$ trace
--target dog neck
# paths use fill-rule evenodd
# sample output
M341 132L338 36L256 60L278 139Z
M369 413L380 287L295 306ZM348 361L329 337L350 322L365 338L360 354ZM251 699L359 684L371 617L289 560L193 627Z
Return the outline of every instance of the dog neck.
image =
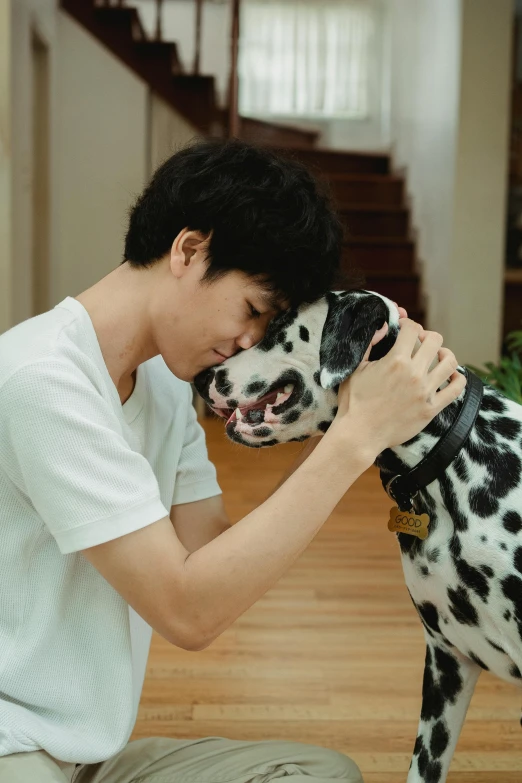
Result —
M411 469L421 461L436 445L452 426L462 406L465 393L464 389L460 396L447 406L416 436L398 446L388 449L379 456L376 462L378 466L398 472L405 472L405 467ZM437 355L429 367L430 372L440 362ZM416 354L422 344L417 340L412 356ZM438 388L443 389L448 385L449 379Z

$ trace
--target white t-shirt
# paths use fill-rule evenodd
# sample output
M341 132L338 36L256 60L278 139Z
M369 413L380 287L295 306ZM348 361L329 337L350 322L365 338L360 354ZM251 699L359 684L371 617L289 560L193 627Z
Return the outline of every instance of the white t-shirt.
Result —
M0 755L43 749L56 758L70 762L93 763L110 758L126 745L134 726L143 683L152 630L78 550L120 537L168 516L171 506L221 494L214 467L208 458L203 428L197 423L190 384L172 375L160 355L138 366L135 391L123 405L107 369L91 319L80 301L68 296L52 310L22 322L0 336Z

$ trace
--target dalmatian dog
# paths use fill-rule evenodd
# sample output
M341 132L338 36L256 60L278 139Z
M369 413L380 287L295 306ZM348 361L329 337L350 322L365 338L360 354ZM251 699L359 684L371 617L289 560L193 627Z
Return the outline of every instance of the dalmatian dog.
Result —
M413 512L430 514L429 535L423 540L403 532L397 533L406 585L424 628L426 650L420 721L407 783L444 783L477 678L483 668L518 686L522 685L522 408L490 387L484 386L475 422L456 456L440 476L413 497ZM388 335L372 348L370 360L379 359L389 351L398 334L398 310L392 301L368 291L330 292L317 302L281 314L271 322L262 342L197 375L194 386L210 407L225 420L226 434L235 442L255 449L289 441L300 441L327 431L335 415L338 385L358 367L376 330L388 323ZM376 461L384 486L392 475L409 473L455 424L467 390L451 403L418 435L401 445L381 453Z

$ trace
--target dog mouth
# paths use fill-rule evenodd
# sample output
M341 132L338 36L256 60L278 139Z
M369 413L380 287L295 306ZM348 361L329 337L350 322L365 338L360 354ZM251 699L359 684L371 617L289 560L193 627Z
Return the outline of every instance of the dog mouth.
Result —
M261 436L267 436L267 424L272 428L280 422L283 415L298 402L302 392L300 378L292 373L292 377L283 377L273 384L270 390L257 400L240 403L234 408L210 406L215 413L226 421L225 426L227 430L236 430L245 434L256 435L255 428L264 425L257 433Z

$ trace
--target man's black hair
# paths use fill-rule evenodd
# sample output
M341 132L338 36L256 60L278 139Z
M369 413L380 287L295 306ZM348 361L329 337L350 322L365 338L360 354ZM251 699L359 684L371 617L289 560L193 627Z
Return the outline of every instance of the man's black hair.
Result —
M232 270L240 270L264 283L267 290L296 307L305 302L315 302L338 281L343 229L332 203L328 186L317 180L305 166L281 153L236 139L224 140L210 139L194 141L170 157L155 171L150 182L129 211L129 226L125 239L124 260L134 267L148 267L168 253L176 236L185 227L210 237L207 256L208 267L202 280L210 283Z

